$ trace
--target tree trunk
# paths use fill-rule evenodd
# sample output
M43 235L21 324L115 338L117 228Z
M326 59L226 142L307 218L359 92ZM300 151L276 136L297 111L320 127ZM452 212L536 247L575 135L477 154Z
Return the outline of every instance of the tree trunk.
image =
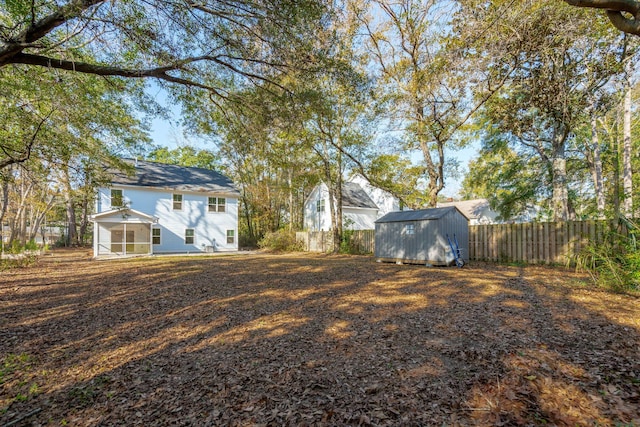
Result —
M38 213L32 221L31 225L31 229L29 237L29 240L35 240L37 234L40 230L41 224L43 223L44 219L53 206L57 195L52 195L45 207L43 211ZM43 245L44 243L44 237L43 239Z
M632 180L631 153L631 89L629 79L629 77L625 78L623 114L623 143L622 158L623 200L622 209L625 215L632 216L633 212L633 202L632 193L633 189Z
M292 171L291 166L289 166L287 176L288 195L289 213L289 231L292 232L294 231L295 214L294 201L294 196L292 180Z
M597 122L595 112L592 112L591 121L591 143L592 163L591 172L594 185L596 201L596 206L599 218L601 219L605 217L605 201L603 179L603 169L600 144L597 131Z
M9 198L9 184L6 180L2 182L2 204L0 210L0 245L1 249L0 252L4 252L4 220L8 206Z
M444 144L437 140L438 156L438 164L434 163L432 154L429 145L426 129L427 126L425 122L424 108L418 100L414 100L415 105L415 122L418 129L416 135L426 166L426 172L428 177L427 190L428 207L435 207L437 204L437 196L444 187L443 175L444 167Z
M566 221L569 219L568 200L567 175L566 168L565 143L567 133L564 125L558 125L554 132L553 141L552 166L552 205L554 221Z
M247 227L247 231L249 239L252 244L256 244L257 240L254 229L251 219L248 201L247 200L246 192L243 188L242 194L242 198L241 198L243 206L244 206L243 213Z
M336 182L336 199L337 203L336 210L336 221L334 233L334 253L339 253L343 236L343 194L342 189L343 185L342 168L342 146L341 141L338 137L337 145L339 149L337 153L336 166L337 171Z
M612 142L613 150L612 156L613 162L613 204L614 210L613 215L615 224L619 224L620 210L620 160L619 147L620 143L619 138L619 128L618 130L619 116L619 109L617 112L618 118L615 122L614 130L613 134L614 138Z
M78 240L76 216L73 193L69 173L68 166L64 166L62 169L62 174L61 179L64 189L64 194L66 209L66 214L68 226L66 241L66 246L74 246L78 244Z
M340 241L342 237L342 207L341 156L338 152L338 158L336 159L337 167L337 173L333 177L331 166L332 166L329 148L329 143L325 140L322 141L322 154L318 149L317 151L320 155L323 163L325 183L327 186L329 194L329 205L331 221L331 227L333 238L333 245L332 252L335 253L339 252L340 246Z
M5 217L8 206L9 198L9 182L7 181L3 181L2 184L2 198L1 202L2 204L0 207L0 224L4 224L4 217Z
M343 211L342 178L342 174L338 173L335 191L336 203L335 217L336 216L335 222L334 233L333 232L334 239L333 252L337 254L340 250L341 243L343 235L343 223L342 219L343 215Z
M27 216L26 218L27 200L32 190L34 185L31 181L29 185L25 186L24 177L20 177L20 194L19 192L20 202L13 220L9 242L17 241L23 245L26 243L27 235L26 226L27 228Z
M444 142L436 141L438 154L438 164L435 164L427 142L423 140L420 144L424 159L427 166L427 174L429 178L428 185L428 207L436 207L438 196L444 187Z
M81 205L81 218L79 232L79 238L82 245L86 245L86 235L89 223L89 196L83 190L83 195Z
M327 175L325 175L325 179L327 179L327 184L329 204L329 210L331 221L331 230L333 234L334 238L333 247L332 252L335 252L335 244L336 246L335 238L336 232L335 234L336 224L336 192L333 181L330 181L331 177L327 178ZM326 165L324 169L329 169Z

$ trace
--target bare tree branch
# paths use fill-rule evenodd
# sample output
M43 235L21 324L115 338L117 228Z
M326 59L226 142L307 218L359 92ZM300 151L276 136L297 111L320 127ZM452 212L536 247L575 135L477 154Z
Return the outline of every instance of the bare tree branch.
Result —
M603 9L607 10L607 15L612 24L617 28L623 32L636 35L640 35L640 0L565 0L565 2L573 6L588 8ZM630 13L631 17L624 15L623 12Z
M7 152L3 147L2 150L8 156L5 158L0 160L0 170L1 170L10 165L23 163L29 160L39 132L43 125L55 111L51 110L46 116L42 118L35 130L29 141L27 142L26 147L19 156L16 157Z
M78 17L86 10L94 6L105 2L105 0L74 0L54 12L39 20L32 23L15 37L8 40L4 40L0 46L0 67L13 62L11 58L20 53L31 44L39 40L61 25L68 21Z
M177 0L137 0L143 8L155 9L161 17L151 18L138 26L127 21L127 11L118 9L119 2L112 0L66 0L60 6L52 4L50 9L39 8L46 15L38 19L36 10L5 34L0 35L0 68L12 64L20 64L45 67L101 76L117 76L127 78L152 78L209 91L224 98L217 84L207 80L207 74L199 73L209 64L213 73L220 71L223 76L237 75L255 84L261 82L285 90L266 70L283 70L290 67L287 60L268 60L265 48L262 53L249 39L263 45L280 42L279 36L273 36L273 27L289 31L279 19L288 20L285 16L278 16L272 3L249 0ZM82 46L101 51L106 43L117 48L122 45L125 55L129 48L140 51L141 61L115 63L108 56L119 53L110 51L98 55L96 60L74 61L73 57L63 55L77 47L70 46L70 40L77 37L82 42ZM185 42L181 43L180 36L170 31L174 26L184 32ZM105 4L113 4L114 11L100 7ZM214 40L198 39L206 33ZM230 30L218 31L218 26ZM197 62L202 64L203 68L195 67Z

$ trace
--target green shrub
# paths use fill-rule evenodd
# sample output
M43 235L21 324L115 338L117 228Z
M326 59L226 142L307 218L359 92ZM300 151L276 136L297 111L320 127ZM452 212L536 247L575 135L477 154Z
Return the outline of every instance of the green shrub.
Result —
M636 247L634 239L612 232L607 237L604 242L598 244L594 243L587 246L577 257L577 266L579 270L589 272L592 278L597 285L616 292L631 292L640 291L640 250Z
M28 267L32 265L37 261L38 257L32 254L18 257L14 259L0 259L0 272L14 268L23 268Z
M13 254L18 254L23 252L24 248L19 241L15 240L13 241L12 241L10 245L6 250L8 253Z
M269 232L258 242L258 246L263 249L267 249L277 251L303 251L303 242L297 242L295 232L284 230L279 230L275 232Z
M358 245L353 244L352 238L354 234L354 230L343 230L342 238L340 245L340 253L347 254L361 254L362 252Z
M31 240L25 244L24 249L27 250L36 251L39 249L38 244L34 241L36 240Z

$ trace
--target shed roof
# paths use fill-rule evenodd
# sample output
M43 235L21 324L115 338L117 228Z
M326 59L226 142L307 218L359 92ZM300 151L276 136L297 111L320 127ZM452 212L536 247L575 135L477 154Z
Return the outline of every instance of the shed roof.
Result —
M238 195L240 194L230 179L216 171L202 168L188 167L145 161L138 161L131 159L124 160L134 166L135 174L130 176L124 172L116 170L109 171L113 174L111 182L117 185L129 185L187 191L206 192L215 192Z
M456 207L452 206L451 207L422 209L418 210L402 211L396 211L386 214L374 222L376 223L399 222L410 221L433 220L440 219L452 211L456 211L461 214L461 212Z
M365 208L374 209L378 209L378 207L367 194L359 184L350 182L344 182L342 188L343 206L348 207Z

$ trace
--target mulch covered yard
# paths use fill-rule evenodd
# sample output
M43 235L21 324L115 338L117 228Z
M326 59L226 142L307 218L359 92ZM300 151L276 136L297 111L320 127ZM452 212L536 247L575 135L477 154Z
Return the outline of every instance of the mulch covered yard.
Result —
M473 264L462 269L374 263L373 258L303 254L149 258L92 262L88 251L60 251L45 256L33 267L0 272L0 425L23 425L449 425L640 425L640 298L607 293L588 286L586 278L564 269Z

